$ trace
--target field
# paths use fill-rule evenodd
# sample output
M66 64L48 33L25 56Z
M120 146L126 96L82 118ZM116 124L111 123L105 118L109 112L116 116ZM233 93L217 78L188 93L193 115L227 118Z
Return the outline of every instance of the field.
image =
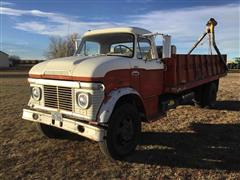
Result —
M0 71L0 179L108 179L112 178L121 179L177 179L240 179L240 73L229 73L228 76L221 79L218 95L218 101L215 109L201 109L190 105L180 106L175 110L168 111L167 117L150 124L143 124L142 142L138 147L136 153L122 161L111 162L103 156L98 147L98 144L83 138L74 136L63 139L48 139L41 136L36 130L35 124L21 119L22 110L27 104L29 97L29 89L25 71Z

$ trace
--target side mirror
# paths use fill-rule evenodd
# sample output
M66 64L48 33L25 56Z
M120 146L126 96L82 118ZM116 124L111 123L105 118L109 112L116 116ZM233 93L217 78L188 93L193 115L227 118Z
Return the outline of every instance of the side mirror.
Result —
M167 35L163 35L163 45L162 58L171 58L171 36Z

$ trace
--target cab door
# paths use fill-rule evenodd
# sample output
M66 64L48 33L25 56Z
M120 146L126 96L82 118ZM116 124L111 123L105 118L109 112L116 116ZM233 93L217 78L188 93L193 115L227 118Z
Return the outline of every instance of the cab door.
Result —
M140 69L137 67L139 67L138 64L133 63L135 62L131 62L131 66L132 66L130 74L131 78L131 85L136 91L140 92Z
M147 117L148 121L158 116L159 99L159 95L162 94L163 90L163 71L164 67L162 61L160 61L160 59L154 58L159 56L153 56L153 53L156 53L156 50L154 51L153 47L155 47L151 40L146 38L139 38L137 39L136 48L136 53L135 58L134 58L130 60L131 68L131 79L132 87L136 89L141 95L142 96L146 112Z
M137 91L141 93L144 98L161 94L161 93L163 89L163 67L164 69L163 63L159 59L153 58L153 46L150 39L146 38L139 38L137 39L136 48L136 58L134 58L130 60L131 68L131 81L132 85Z
M134 89L136 90L145 98L152 96L157 96L161 94L163 90L163 63L159 61L155 60L147 61L146 62L142 60L137 59L133 59L131 62L132 69L131 70L131 83Z

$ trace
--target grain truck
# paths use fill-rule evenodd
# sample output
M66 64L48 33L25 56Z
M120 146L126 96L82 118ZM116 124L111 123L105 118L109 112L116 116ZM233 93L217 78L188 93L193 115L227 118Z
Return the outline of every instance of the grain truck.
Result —
M101 150L106 156L115 159L121 159L130 154L134 151L140 139L141 129L141 122L152 122L164 116L168 110L190 101L201 107L213 107L216 99L219 83L219 79L227 74L226 61L226 55L222 55L215 44L214 28L217 24L214 19L209 19L204 34L187 54L177 54L175 46L171 45L171 36L159 33L153 33L145 29L134 27L113 28L87 31L83 36L75 54L70 57L59 58L45 61L36 65L30 70L28 80L31 90L31 96L28 104L29 108L23 110L23 119L35 122L42 133L47 137L54 138L65 136L68 131L98 142ZM211 44L216 51L216 55L210 54L190 54L205 36L210 38ZM162 45L158 46L156 40L159 35L163 39Z

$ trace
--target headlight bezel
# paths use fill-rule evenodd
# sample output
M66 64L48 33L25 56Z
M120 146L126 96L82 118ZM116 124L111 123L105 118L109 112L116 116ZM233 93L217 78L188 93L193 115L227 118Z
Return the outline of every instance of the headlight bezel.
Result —
M42 91L40 87L36 86L32 86L31 89L31 97L35 100L40 101L42 97Z
M76 100L77 104L80 108L85 109L89 108L90 104L90 94L88 93L82 92L78 92L76 95ZM79 98L85 98L86 102L87 103L82 104L84 103L80 102L82 100Z

